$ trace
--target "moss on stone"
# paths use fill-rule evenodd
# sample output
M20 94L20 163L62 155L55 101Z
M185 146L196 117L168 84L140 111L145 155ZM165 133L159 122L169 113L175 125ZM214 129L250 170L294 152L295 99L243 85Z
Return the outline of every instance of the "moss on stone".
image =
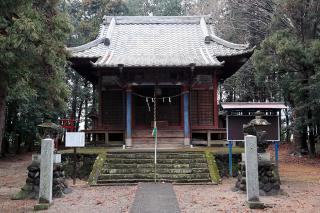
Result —
M126 153L135 152L137 151L133 149L133 150L118 148L95 147L94 147L86 147L82 148L78 148L77 151L78 154L101 154L107 152L113 152ZM181 152L179 153L188 152L198 152L203 153L204 151L208 151L215 154L226 154L229 152L228 147L195 147L191 148L186 148L174 149L170 150L170 149L166 150L166 152ZM244 152L244 148L242 147L233 147L232 152L232 153L237 154ZM65 150L58 151L61 153L64 154L71 154L73 153L73 149L67 149ZM151 152L149 151L145 151L145 150L141 152Z
M29 198L29 196L28 192L27 192L23 190L20 191L16 194L11 197L12 200L23 200Z
M88 182L89 185L96 185L97 183L98 176L100 175L104 166L104 164L107 158L107 156L106 152L99 154L96 158L96 159L92 168L92 170L89 177Z
M48 208L52 205L48 203L38 203L40 204L36 204L34 207L34 211L40 211L50 209Z
M217 183L217 184L221 182L221 179L219 173L218 167L216 163L215 159L212 153L208 151L205 151L205 154L207 162L210 175L211 179L213 183Z
M12 200L16 200L33 199L37 199L38 194L37 196L36 192L33 191L33 187L31 185L27 184L25 184L18 193L13 195L11 198Z

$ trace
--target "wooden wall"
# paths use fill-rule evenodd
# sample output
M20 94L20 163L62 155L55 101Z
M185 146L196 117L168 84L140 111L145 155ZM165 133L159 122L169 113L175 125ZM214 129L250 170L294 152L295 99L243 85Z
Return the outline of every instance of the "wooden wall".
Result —
M102 124L104 127L108 127L121 128L124 126L124 105L125 103L122 90L107 90L102 92L101 108L102 112Z
M213 105L213 90L209 89L203 89L199 90L195 89L191 90L190 105L190 116L191 125L194 126L213 126L214 122Z

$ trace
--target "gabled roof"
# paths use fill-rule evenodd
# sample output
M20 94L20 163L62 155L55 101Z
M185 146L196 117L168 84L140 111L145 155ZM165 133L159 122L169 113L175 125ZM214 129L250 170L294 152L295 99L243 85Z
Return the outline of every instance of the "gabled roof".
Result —
M97 67L115 67L121 65L126 67L183 66L222 66L224 62L217 59L217 57L235 56L252 52L248 45L241 45L228 42L214 35L212 31L208 26L204 17L193 17L181 16L177 17L163 16L118 16L116 17L105 17L98 36L95 40L84 45L67 49L71 51L71 58L93 58L98 60L93 65Z

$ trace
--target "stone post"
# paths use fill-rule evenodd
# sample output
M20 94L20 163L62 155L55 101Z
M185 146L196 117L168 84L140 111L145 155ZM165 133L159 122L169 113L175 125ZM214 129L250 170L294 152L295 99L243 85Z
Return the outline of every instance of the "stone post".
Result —
M260 202L259 197L259 188L258 171L258 167L257 146L257 137L252 135L248 135L246 136L245 137L245 156L246 178L246 183L247 199L247 203L248 207L253 209L260 208L264 208L264 204Z
M54 153L53 155L54 147L54 143L53 139L43 139L41 142L41 152L40 173L40 184L39 199L39 203L44 203L51 204L52 202L52 194L53 174L53 159Z

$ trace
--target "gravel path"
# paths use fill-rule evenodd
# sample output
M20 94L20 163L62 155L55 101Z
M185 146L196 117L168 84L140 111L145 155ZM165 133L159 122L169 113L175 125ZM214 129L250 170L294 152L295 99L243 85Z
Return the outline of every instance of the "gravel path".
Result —
M180 185L173 186L177 196L181 212L184 213L198 213L221 212L232 212L236 213L241 212L254 212L256 211L251 211L245 206L244 202L246 198L246 194L239 192L232 192L231 189L234 185L236 179L223 180L223 184L214 186L210 186ZM285 194L272 197L260 197L261 201L265 203L268 208L259 211L268 212L293 212L316 213L320 212L320 184L313 183L291 182L284 181L281 187L285 192Z
M73 192L65 196L64 198L54 199L54 205L46 212L59 213L89 213L101 212L116 213L128 212L133 200L137 186L112 186L90 187L83 181L77 180L77 184L73 187L72 180L68 180L69 185ZM31 154L29 154L4 160L0 160L0 213L9 213L32 212L35 204L37 204L37 200L10 200L11 196L17 193L24 184L27 176L26 168L31 163Z
M132 205L130 213L179 213L179 207L177 201L176 196L173 190L172 184L168 183L139 183L138 188L133 205Z
M320 159L299 158L288 155L286 151L281 148L282 152L280 155L280 174L282 183L281 187L285 193L272 197L262 197L261 200L269 207L258 212L277 212L320 213ZM136 186L112 186L90 187L83 181L77 180L77 185L73 186L69 184L73 190L73 192L60 199L54 199L54 205L46 212L71 213L88 213L101 212L114 213L129 212L132 205L137 188ZM188 213L237 212L257 212L248 209L244 204L246 197L244 193L230 191L235 183L235 179L224 179L222 184L216 185L174 185L173 188L176 195L179 207L182 213ZM10 200L11 196L19 191L24 184L26 179L26 169L31 161L31 154L15 157L4 160L0 160L0 213L33 212L33 206L38 202L35 200L21 200L23 201Z
M73 191L72 193L65 196L64 198L54 199L54 205L47 212L57 213L56 212L62 213L66 212L67 213L75 212L80 213L93 213L97 212L118 213L123 213L128 212L131 205L133 201L135 193L137 186L110 186L90 187L84 182L77 181L80 183L72 187Z
M285 145L280 147L280 155L279 170L282 184L281 188L283 191L282 195L265 197L260 197L261 201L267 205L267 208L263 210L249 210L244 204L246 198L246 194L242 192L234 192L231 190L234 186L236 179L224 179L221 184L212 186L182 185L178 185L174 186L181 212L184 213L201 213L222 212L235 213L242 212L262 212L289 213L293 212L302 213L320 213L320 159L310 159L307 157L295 157L288 154L290 152L290 148Z

